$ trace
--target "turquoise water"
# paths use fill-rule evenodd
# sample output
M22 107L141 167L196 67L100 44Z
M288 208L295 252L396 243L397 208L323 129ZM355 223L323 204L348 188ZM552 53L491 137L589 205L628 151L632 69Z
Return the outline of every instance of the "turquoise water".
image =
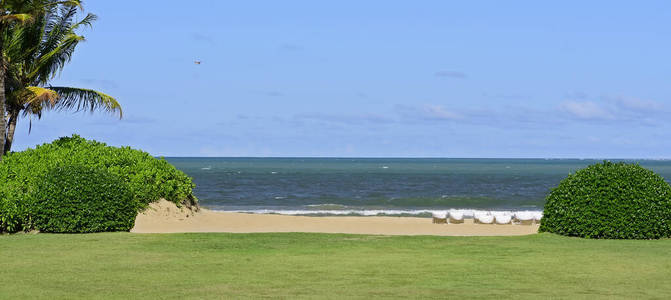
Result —
M420 214L424 211L450 209L505 210L542 210L547 192L571 172L597 162L593 160L550 159L430 159L354 158L167 158L168 161L192 177L197 186L194 192L203 206L211 209L233 211L268 212L295 214ZM671 161L641 160L640 164L657 172L666 178L671 178Z

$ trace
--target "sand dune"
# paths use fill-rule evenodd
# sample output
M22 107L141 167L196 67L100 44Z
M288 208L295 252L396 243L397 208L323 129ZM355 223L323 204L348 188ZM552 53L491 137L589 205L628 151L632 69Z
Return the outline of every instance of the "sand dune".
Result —
M172 233L195 232L219 232L242 233L275 232L300 232L401 235L478 236L526 235L536 233L539 225L494 225L474 224L472 220L467 220L462 224L432 224L431 218L399 217L316 217L219 212L202 209L196 212L188 209L177 208L173 203L163 200L153 204L144 212L138 215L135 226L131 231L137 233Z

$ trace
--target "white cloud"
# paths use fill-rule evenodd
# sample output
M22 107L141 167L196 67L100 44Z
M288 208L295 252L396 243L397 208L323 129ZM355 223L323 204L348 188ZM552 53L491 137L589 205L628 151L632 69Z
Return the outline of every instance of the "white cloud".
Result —
M462 115L456 112L447 109L440 105L426 105L416 106L396 105L394 109L401 119L401 120L413 122L422 121L428 121L432 122L437 121L450 121L463 119Z
M628 109L643 112L655 112L663 109L664 108L662 104L658 102L649 100L645 100L636 98L620 98L615 100L618 106L619 106L623 109Z
M599 104L595 102L589 101L565 101L560 104L560 110L566 113L575 118L587 120L611 120L615 119L615 116L611 109L605 105Z
M306 120L321 121L333 123L352 124L362 125L363 124L386 124L395 122L395 120L384 115L380 114L369 113L357 114L338 114L316 113L302 113L294 115L293 120Z
M447 120L451 120L462 119L461 115L452 111L447 110L441 106L437 105L428 105L424 107L424 110L427 117L434 119Z
M458 71L439 71L434 73L435 76L438 77L451 78L464 79L468 77L466 73Z
M566 118L588 121L615 122L626 122L633 125L652 126L659 126L664 123L668 122L670 113L667 107L662 103L654 101L635 98L617 97L611 97L605 96L596 101L578 101L572 100L563 102L559 105L558 110Z

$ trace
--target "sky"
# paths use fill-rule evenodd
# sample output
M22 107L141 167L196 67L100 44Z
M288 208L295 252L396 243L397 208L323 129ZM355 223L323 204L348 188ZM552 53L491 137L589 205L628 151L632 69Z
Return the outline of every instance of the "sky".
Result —
M671 2L663 1L386 1L216 1L210 0L176 1L87 0L84 9L100 17L93 27L80 32L88 39L78 47L73 58L52 84L96 89L112 95L123 105L123 120L107 114L48 112L39 120L32 120L32 132L28 132L29 119L20 120L14 150L20 150L75 133L116 146L129 146L164 156L473 157L520 158L671 158Z

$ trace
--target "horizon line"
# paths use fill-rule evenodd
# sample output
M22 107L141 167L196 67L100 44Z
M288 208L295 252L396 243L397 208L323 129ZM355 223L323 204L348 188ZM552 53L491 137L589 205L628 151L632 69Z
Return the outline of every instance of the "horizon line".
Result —
M301 159L515 159L522 160L527 159L550 160L671 160L671 158L621 158L577 157L450 157L428 156L419 156L413 157L409 156L405 157L399 156L391 156L387 157L381 156L179 156L157 155L153 157L176 158L243 158L264 159L268 158Z

